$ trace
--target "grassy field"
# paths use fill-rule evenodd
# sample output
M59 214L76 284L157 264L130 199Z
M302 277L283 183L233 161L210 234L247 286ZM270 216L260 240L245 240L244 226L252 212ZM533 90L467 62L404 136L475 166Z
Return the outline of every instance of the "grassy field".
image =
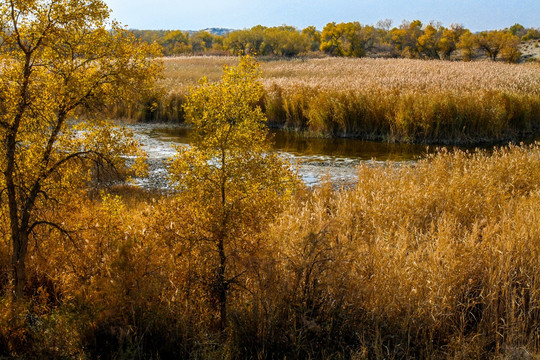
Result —
M266 93L261 105L264 109L271 125L289 127L316 135L346 136L389 141L429 143L474 143L516 140L538 133L540 126L540 65L536 63L514 65L497 62L480 61L467 63L459 62L411 60L405 59L360 59L324 58L316 59L279 60L262 62L263 82ZM183 122L183 113L181 106L190 87L197 85L197 80L204 76L218 81L223 64L235 64L238 59L230 57L180 57L163 59L165 67L162 89L141 109L135 111L118 106L114 116L156 121Z

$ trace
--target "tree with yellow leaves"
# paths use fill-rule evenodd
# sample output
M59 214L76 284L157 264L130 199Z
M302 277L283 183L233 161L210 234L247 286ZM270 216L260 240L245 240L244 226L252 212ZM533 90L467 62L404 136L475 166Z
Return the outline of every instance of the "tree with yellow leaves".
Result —
M442 32L442 28L437 29L434 25L428 24L423 31L425 33L417 38L417 48L419 53L428 58L435 59L440 59L439 51Z
M242 57L237 67L225 67L221 81L211 84L205 79L201 80L200 86L192 91L184 107L187 121L192 127L194 134L193 145L189 148L177 147L178 154L170 161L171 180L178 190L178 199L184 204L191 204L192 214L196 214L197 224L190 231L186 231L186 241L192 242L195 247L207 247L208 277L205 281L210 290L212 300L217 306L220 330L225 330L227 323L227 298L232 286L238 283L244 272L241 268L242 257L249 256L250 250L257 247L253 234L260 232L279 211L284 201L291 193L296 181L289 165L270 151L270 144L265 123L266 119L258 104L263 92L262 84L258 80L261 74L259 64L249 57Z
M104 166L119 166L123 161L122 154L136 154L138 147L122 130L115 130L109 123L92 118L98 109L120 99L133 99L150 87L160 67L152 58L158 53L155 47L140 44L124 29L109 19L109 10L102 0L7 0L0 3L0 140L2 144L0 151L0 216L5 219L12 252L12 280L15 298L23 297L26 280L25 266L30 241L37 243L36 233L42 228L47 227L63 232L60 209L63 203L77 201L68 192L84 187L90 175ZM76 115L85 113L86 121L75 124L71 121Z
M442 34L438 46L440 52L443 59L450 59L451 54L454 53L457 49L462 36L469 31L460 24L452 24L449 29L442 28Z
M478 35L477 40L477 44L478 48L485 52L485 53L492 61L496 61L499 54L501 54L506 61L511 63L518 61L521 55L519 48L520 41L518 37L509 32L498 30L497 31L483 32Z
M475 48L476 50L477 44L477 36L469 31L470 30L465 30L463 34L461 35L459 40L455 47L462 51L462 57L463 61L468 61L472 60L474 53Z

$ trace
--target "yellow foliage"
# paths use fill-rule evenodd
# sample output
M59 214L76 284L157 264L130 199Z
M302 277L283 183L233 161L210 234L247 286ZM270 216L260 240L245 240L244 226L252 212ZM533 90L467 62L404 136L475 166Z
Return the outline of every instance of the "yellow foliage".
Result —
M308 62L307 68L284 62L269 63L266 78L261 78L260 66L249 57L239 59L238 66L225 67L220 81L204 80L186 98L183 110L196 135L192 148L180 148L168 165L174 190L169 197L125 187L111 192L88 192L88 182L108 169L121 167L125 155L139 155L138 145L128 132L91 118L85 123L67 123L74 111L62 114L63 107L82 96L88 106L132 93L132 80L147 89L157 68L145 55L153 54L115 33L103 32L100 26L108 13L101 2L90 2L86 11L70 0L63 9L79 10L62 14L84 28L84 13L99 23L89 31L74 32L88 56L102 52L103 57L84 62L54 53L66 47L36 48L35 61L51 61L51 67L36 67L27 75L24 51L4 52L0 96L0 134L6 146L0 154L3 174L0 178L0 357L96 358L108 355L114 358L486 358L539 351L538 333L540 298L539 262L540 250L540 144L474 152L442 151L414 163L363 164L359 169L356 187L336 190L329 182L311 191L299 187L289 164L270 152L265 117L259 105L265 88L271 88L293 124L304 124L320 131L366 131L389 126L395 135L458 133L464 126L489 127L494 134L501 134L510 121L531 125L538 108L538 73L535 67L514 67L504 64L483 64L482 69L466 64L367 60L358 61L340 60L338 67L327 59ZM12 298L11 270L25 259L24 300ZM93 80L116 68L114 81L98 84L89 98L84 98ZM40 26L21 26L29 45ZM66 44L62 27L45 44ZM119 53L105 61L111 40ZM13 260L13 247L23 244L20 260ZM60 80L72 66L77 69L67 83ZM32 2L27 7L38 14L42 2ZM471 122L460 121L469 113ZM290 77L300 79L289 86ZM144 173L144 163L135 166Z
M270 145L265 124L266 120L258 104L263 92L262 84L258 80L261 74L258 64L246 55L236 67L224 66L221 82L209 83L205 77L200 82L200 86L192 90L184 106L187 121L194 131L193 142L190 148L177 147L178 154L171 160L169 170L172 183L178 191L178 201L190 204L190 211L195 212L196 230L185 235L184 241L192 242L197 247L210 245L208 260L215 263L210 265L212 277L209 281L213 292L212 297L220 307L220 327L224 330L227 320L226 310L229 288L233 287L242 274L242 269L237 267L244 255L249 254L258 246L252 240L253 234L262 231L278 212L289 197L295 185L295 178L287 163L270 151Z
M4 145L0 151L2 216L8 219L12 259L12 279L16 297L22 297L26 280L25 265L29 243L36 228L44 226L64 231L61 218L47 209L51 206L59 208L63 205L60 201L70 197L65 195L85 187L90 175L101 176L104 170L117 169L124 163L124 155L140 155L137 144L123 130L116 130L108 123L94 119L94 115L102 107L122 98L137 99L152 87L161 65L152 59L158 54L158 48L137 42L132 35L115 22L109 20L109 8L101 1L38 1L24 2L11 0L0 4L0 100L0 141ZM84 110L87 120L72 127L73 119ZM145 170L140 160L135 166L137 170Z

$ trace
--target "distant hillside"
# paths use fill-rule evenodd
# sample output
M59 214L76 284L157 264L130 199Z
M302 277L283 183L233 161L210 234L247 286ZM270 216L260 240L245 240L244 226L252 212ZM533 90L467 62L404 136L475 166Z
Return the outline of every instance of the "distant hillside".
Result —
M189 30L190 35L191 34L201 31L207 32L214 35L221 36L226 35L234 31L235 31L235 29L219 28L205 28L207 29L197 30L199 31Z

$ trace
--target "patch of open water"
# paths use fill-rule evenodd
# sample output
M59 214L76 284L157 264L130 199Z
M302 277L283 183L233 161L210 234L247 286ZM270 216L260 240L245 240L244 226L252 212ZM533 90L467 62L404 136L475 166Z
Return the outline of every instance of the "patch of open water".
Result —
M271 134L273 138L273 149L297 167L300 178L309 186L317 185L324 178L328 177L333 183L347 185L355 182L357 175L356 167L363 162L375 164L384 163L391 161L397 164L416 160L425 156L429 151L433 151L435 147L431 146L412 144L399 144L369 141L349 138L310 138L301 136L295 133L282 130L272 130ZM184 126L177 126L166 124L134 124L126 126L132 130L144 149L148 153L150 173L147 179L139 179L139 185L151 188L162 188L167 187L167 172L165 162L176 153L172 145L180 145L189 146L191 140L190 129Z

